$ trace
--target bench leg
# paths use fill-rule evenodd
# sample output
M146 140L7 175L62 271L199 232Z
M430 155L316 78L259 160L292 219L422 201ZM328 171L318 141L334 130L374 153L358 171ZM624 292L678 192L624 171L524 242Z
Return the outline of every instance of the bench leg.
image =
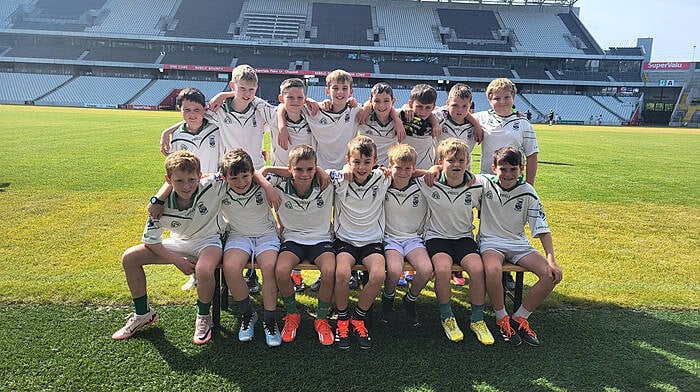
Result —
M219 294L220 290L221 281L220 277L222 272L220 268L216 268L214 273L215 283L214 293L212 303L212 317L213 323L216 328L220 327L220 310L221 306Z
M221 306L220 306L222 311L227 311L229 307L229 291L226 279L222 269L221 278L221 288L219 294L220 296Z
M513 301L513 306L512 313L514 313L518 310L522 303L523 295L524 272L516 272L515 287Z

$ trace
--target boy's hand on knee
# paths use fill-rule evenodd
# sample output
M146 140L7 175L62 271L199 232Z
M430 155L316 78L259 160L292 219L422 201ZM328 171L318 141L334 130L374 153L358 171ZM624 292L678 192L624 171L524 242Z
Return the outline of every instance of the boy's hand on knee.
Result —
M176 263L174 263L178 269L179 269L186 275L190 275L194 273L195 271L195 262L186 257L178 257L178 259Z
M561 269L556 262L553 257L548 257L548 275L551 277L554 284L558 284L562 279L563 277L563 273Z

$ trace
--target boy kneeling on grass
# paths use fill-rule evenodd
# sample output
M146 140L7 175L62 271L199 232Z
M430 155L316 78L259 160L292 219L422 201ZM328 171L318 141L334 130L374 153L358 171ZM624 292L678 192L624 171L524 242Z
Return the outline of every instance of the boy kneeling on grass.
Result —
M478 235L478 241L486 277L486 288L494 310L501 335L506 342L516 346L523 341L532 346L538 346L540 342L536 334L529 326L528 317L544 300L562 279L562 270L555 261L552 237L540 201L534 188L523 179L523 157L521 152L513 147L502 147L493 153L492 171L497 175L485 175L481 207L481 218ZM529 292L523 303L510 319L505 309L502 282L502 265L504 261L519 265L536 274L539 279ZM525 223L529 224L533 238L539 238L546 254L546 258L531 246L524 230Z
M198 309L193 340L197 344L205 344L212 338L211 329L212 323L210 311L214 290L214 271L222 257L222 249L218 216L221 203L220 197L213 187L209 186L213 179L200 181L202 176L199 159L192 153L187 151L175 151L165 159L166 182L173 187L165 202L163 214L158 220L149 216L142 238L143 243L127 249L122 256L122 263L136 312L129 314L127 324L112 335L112 339L119 340L130 338L139 329L157 321L157 315L149 305L146 290L146 277L142 266L150 264L173 264L186 275L196 272L198 279L197 290L198 298L197 305ZM170 238L163 239L162 234L167 228L170 232Z

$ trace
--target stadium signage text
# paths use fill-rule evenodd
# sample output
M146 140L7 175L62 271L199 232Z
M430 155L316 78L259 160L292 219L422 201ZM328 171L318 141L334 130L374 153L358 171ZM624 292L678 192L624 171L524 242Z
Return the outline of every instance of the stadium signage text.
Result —
M690 70L690 62L643 62L643 70L660 71L688 70Z
M163 69L168 69L192 71L202 71L225 72L231 72L234 67L220 66L209 66L191 65L169 64L163 64ZM256 68L256 72L262 74L296 75L301 75L324 76L330 73L330 71L297 70L263 68ZM351 76L356 77L371 77L371 73L357 72L350 72Z

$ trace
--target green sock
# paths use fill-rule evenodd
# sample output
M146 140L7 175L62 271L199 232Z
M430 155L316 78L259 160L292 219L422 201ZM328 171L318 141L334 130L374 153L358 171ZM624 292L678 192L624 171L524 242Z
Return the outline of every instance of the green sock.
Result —
M317 314L316 318L319 319L326 319L327 317L330 306L330 303L328 302L323 301L319 300L318 303Z
M483 313L484 305L476 305L472 304L471 306L471 310L470 321L473 322L483 321L484 317L483 318Z
M295 299L295 295L294 292L291 296L282 298L283 300L284 307L287 314L293 314L298 313L297 304Z
M454 317L454 315L451 306L451 301L446 302L448 303L443 304L439 304L440 312L440 317L441 321L443 321L448 318L450 317Z
M207 303L204 303L199 300L197 300L197 307L198 309L197 314L200 315L205 315L203 316L209 315L211 306L211 302Z
M143 315L147 314L149 310L149 306L148 302L147 295L143 295L143 296L137 298L133 298L134 305L135 309L135 313L138 315Z

